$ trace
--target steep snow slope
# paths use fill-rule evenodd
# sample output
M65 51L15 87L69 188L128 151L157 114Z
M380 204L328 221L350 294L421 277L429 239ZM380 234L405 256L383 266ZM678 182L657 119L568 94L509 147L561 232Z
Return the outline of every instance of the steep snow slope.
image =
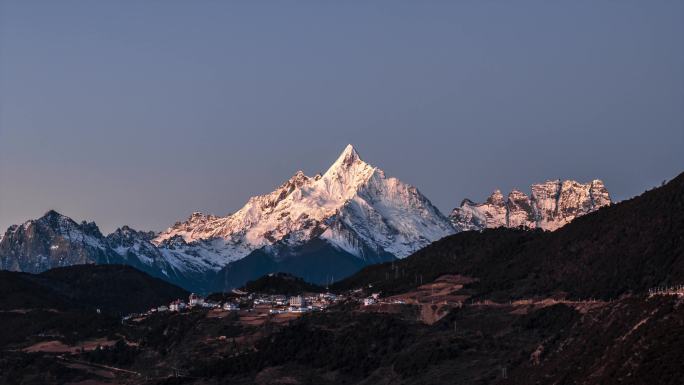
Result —
M390 253L398 257L404 257L435 240L455 232L449 222L417 189L394 178L387 178L383 171L362 161L350 144L324 174L309 177L300 171L271 193L251 198L243 208L224 218L195 213L186 222L178 223L158 235L153 241L168 260L180 268L217 270L229 263L244 257L255 250L278 243L293 246L297 246L316 238L321 238L338 248L363 259L369 250Z

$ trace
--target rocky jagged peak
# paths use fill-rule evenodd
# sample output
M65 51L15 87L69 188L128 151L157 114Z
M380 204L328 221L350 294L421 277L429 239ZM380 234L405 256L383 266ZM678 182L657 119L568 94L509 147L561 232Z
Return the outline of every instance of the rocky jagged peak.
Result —
M530 206L530 197L525 193L517 189L513 189L507 196L506 203L509 207L513 205L519 206L524 205Z
M512 199L517 199L521 197L529 197L525 193L517 189L513 189L509 194L507 199L509 200Z
M152 242L156 244L160 243L164 239L157 239L163 234L168 234L187 233L196 228L205 226L220 218L217 216L211 215L200 212L193 212L185 222L178 221L173 224L173 226L159 234L155 234L155 238ZM163 238L169 238L168 236Z
M591 182L590 193L592 200L594 205L599 207L609 205L611 201L610 195L604 184L602 180L596 179Z
M298 170L293 176L290 180L295 182L308 180L309 179L302 170Z
M521 227L532 228L536 227L536 225L533 210L529 196L523 192L515 189L509 193L506 204L506 226L509 227L516 228Z
M488 203L494 205L504 205L505 203L504 197L500 190L498 189L497 189L490 195L486 201Z
M592 188L605 188L604 182L602 180L598 179L593 179L591 183Z
M41 218L38 219L52 220L56 219L65 218L65 216L64 216L53 209L49 209Z
M300 188L312 179L306 176L302 170L298 170L290 179L281 186L289 191L295 188Z
M102 238L103 236L95 222L92 222L82 221L80 225L79 225L82 231L86 234L92 236L96 238Z
M83 221L79 224L71 218L59 213L55 210L49 210L41 217L35 220L30 220L23 224L22 227L27 227L33 224L37 224L46 228L49 228L59 234L68 234L76 232L79 232L95 238L102 238L103 236L95 222L91 222Z
M505 226L506 222L506 202L501 191L496 189L488 198L484 203L479 204L474 202L469 199L464 199L461 203L460 207L454 209L450 216L451 223L458 231L475 230Z
M453 211L450 218L457 230L478 230L499 226L537 228L548 230L554 230L566 224L580 216L596 210L601 207L610 204L610 196L602 181L596 179L588 183L582 183L572 180L563 180L557 179L531 185L531 196L517 190L512 190L506 201L497 189L483 204L475 204L470 201L464 201L461 206ZM505 206L505 210L501 211L501 206Z
M53 267L90 263L107 260L107 246L103 236L95 223L83 221L79 224L70 218L59 213L54 210L50 210L38 219L30 220L19 226L13 226L5 235L0 243L0 269L5 269L30 272L39 272Z
M57 227L65 223L73 223L73 226L77 224L70 218L63 215L59 213L55 210L51 209L51 210L47 211L44 215L37 219L37 221L48 225L53 227Z
M174 235L164 241L164 245L171 248L176 247L187 245L187 243L185 239L180 235Z
M205 214L201 212L193 212L189 217L186 223L193 223L204 222L212 220L217 218L219 217L211 214Z
M461 202L459 206L460 207L462 207L468 205L476 205L476 203L471 200L467 198L464 198Z
M148 241L152 239L156 236L155 232L151 231L139 231L134 229L127 225L121 227L116 229L113 233L108 235L107 238L119 238L134 239L139 238Z

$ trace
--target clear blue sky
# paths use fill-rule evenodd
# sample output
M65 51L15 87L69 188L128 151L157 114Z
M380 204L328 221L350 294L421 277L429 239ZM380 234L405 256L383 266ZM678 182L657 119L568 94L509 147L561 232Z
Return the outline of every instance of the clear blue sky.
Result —
M67 1L0 1L0 228L36 217L53 208L76 219L96 220L105 233L125 223L141 229L160 230L198 210L223 215L238 209L252 195L269 192L300 168L309 174L325 170L347 143L353 143L364 159L422 190L445 214L465 197L481 201L494 189L528 188L531 183L551 178L603 179L616 200L633 196L684 170L684 1L383 1Z

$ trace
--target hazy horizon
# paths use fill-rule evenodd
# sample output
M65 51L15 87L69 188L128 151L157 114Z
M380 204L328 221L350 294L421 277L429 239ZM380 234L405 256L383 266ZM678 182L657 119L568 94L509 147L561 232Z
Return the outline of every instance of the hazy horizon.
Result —
M154 2L4 1L0 3L0 231L54 209L76 220L94 220L105 234L124 224L142 230L162 230L195 211L224 215L237 210L252 196L268 193L301 169L308 175L324 171L350 142L365 161L418 188L446 215L465 198L481 202L497 187L506 194L515 187L529 194L529 185L549 179L603 180L615 201L635 196L684 171L684 46L684 2L584 2L549 4L542 2L401 3L323 4L317 2L285 3Z

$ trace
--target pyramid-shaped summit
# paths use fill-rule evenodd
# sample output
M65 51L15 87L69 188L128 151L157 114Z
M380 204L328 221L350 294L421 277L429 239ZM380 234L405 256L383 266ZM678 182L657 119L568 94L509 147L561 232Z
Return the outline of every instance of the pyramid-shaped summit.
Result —
M336 172L334 170L347 169L351 167L356 163L360 162L365 164L361 159L358 153L352 144L348 144L336 160L329 169L329 172Z
M363 161L353 146L348 145L324 174L310 177L299 171L294 176L270 193L250 198L242 208L233 214L223 217L213 217L195 214L185 222L180 222L159 234L153 241L173 265L180 269L217 271L259 250L282 256L313 241L351 255L360 260L370 262L379 255L402 258L432 242L454 232L448 220L417 189L394 178L386 177L383 171Z

